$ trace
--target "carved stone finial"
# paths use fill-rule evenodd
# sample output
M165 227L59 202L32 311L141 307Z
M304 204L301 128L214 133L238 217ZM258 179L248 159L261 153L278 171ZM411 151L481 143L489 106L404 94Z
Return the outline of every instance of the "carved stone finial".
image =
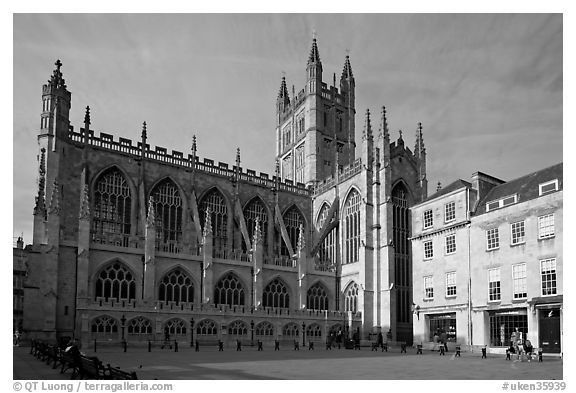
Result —
M197 150L197 148L196 135L193 135L192 140L192 147L191 149L194 156L196 156Z
M142 140L146 140L147 138L147 130L146 121L143 122L142 131Z
M88 106L87 105L86 110L84 120L85 125L89 125L91 124L90 111L90 107Z
M240 168L240 149L238 146L236 153L236 164L237 168Z

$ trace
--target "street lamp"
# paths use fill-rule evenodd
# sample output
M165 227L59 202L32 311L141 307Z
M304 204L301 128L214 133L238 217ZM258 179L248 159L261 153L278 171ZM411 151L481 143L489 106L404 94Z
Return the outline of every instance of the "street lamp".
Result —
M255 324L253 320L252 319L250 323L251 327L251 346L255 345L254 344L254 324Z
M306 326L304 322L302 324L302 331L303 342L302 344L304 348L305 346L305 337L306 333L305 332L305 328Z
M194 346L193 345L194 329L194 318L191 318L190 321L190 330L191 334L190 343L190 347Z

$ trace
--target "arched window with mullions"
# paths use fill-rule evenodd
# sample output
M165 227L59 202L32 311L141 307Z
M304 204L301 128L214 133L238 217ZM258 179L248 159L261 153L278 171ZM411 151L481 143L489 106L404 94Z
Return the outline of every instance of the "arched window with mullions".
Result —
M124 300L130 300L135 299L136 291L136 283L133 273L129 270L120 262L114 262L103 268L96 276L95 291L95 298L105 298L106 301L113 299L117 301Z
M285 308L289 308L289 292L285 284L279 278L275 278L264 288L263 295L262 304L264 307Z
M316 338L320 338L322 335L322 331L321 327L317 324L316 323L312 323L306 327L306 335L309 339Z
M228 334L231 336L247 336L248 334L248 326L245 322L239 320L235 321L234 321L228 325Z
M159 286L159 300L167 303L168 302L173 301L177 303L184 302L194 302L194 287L191 279L181 268L176 268L165 275L162 279Z
M291 338L294 338L299 336L299 326L295 323L292 322L285 325L282 330L283 336Z
M218 305L221 304L232 306L243 305L245 304L245 291L238 277L233 272L229 272L218 281L214 290L214 304Z
M116 336L119 330L119 324L117 320L109 316L103 315L93 319L91 325L91 331L92 333L100 336L105 335Z
M199 321L196 327L196 334L199 336L216 336L218 332L218 329L216 323L212 320L206 319Z
M310 310L328 310L329 303L328 298L327 292L324 286L319 282L310 287L307 292L307 308Z
M273 325L269 322L268 321L264 321L255 326L255 335L257 336L264 337L269 336L267 337L272 337L274 334L274 329Z
M315 266L316 270L325 271L333 271L336 263L336 242L338 234L338 227L335 227L329 232L323 240L321 245L318 251L317 258L315 262ZM325 223L330 209L328 203L324 203L321 208L319 213L316 227L319 232Z
M343 211L344 243L345 249L343 262L346 264L350 263L359 262L360 231L360 210L361 198L359 192L354 188L348 195Z
M164 328L166 328L162 331L166 331L165 329L167 329L170 336L186 336L187 332L187 329L186 324L182 319L176 318L174 318L169 320L165 323Z
M208 208L210 210L212 227L213 245L215 252L222 251L226 249L228 241L227 234L227 225L228 221L227 206L224 197L217 189L213 189L203 197L199 204L199 208L200 222L203 229L206 221L206 212Z
M263 250L266 255L268 252L268 213L262 201L258 198L253 198L246 206L243 211L250 241L253 241L254 232L257 218L261 222L259 223L261 231L263 243ZM242 242L244 252L248 251L244 239Z
M149 335L153 333L152 322L148 319L139 315L138 317L131 319L128 323L127 330L129 335Z
M304 228L305 223L302 215L296 206L292 206L289 210L284 213L283 218L286 229L293 251L296 252L300 225ZM281 255L292 257L289 253L287 248L283 240L281 240Z
M156 249L160 251L172 253L177 253L181 252L182 231L182 199L179 191L176 185L169 179L165 179L153 188L151 194L153 201L155 217L156 241Z
M359 289L358 285L353 281L347 288L345 292L345 298L344 296L345 304L345 311L356 312L358 311L358 295Z
M94 185L92 217L92 240L97 243L108 244L124 247L129 247L129 237L131 233L131 208L132 201L130 189L126 180L122 173L115 167L107 170L99 176Z

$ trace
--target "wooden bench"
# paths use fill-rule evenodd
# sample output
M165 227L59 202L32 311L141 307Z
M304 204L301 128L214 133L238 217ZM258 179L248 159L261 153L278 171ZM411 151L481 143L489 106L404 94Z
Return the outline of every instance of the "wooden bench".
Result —
M123 371L118 367L113 367L109 364L107 364L107 368L105 370L105 374L104 379L111 380L136 380L138 379L135 371L129 372Z
M68 350L69 351L64 350L60 350L58 362L61 368L60 371L61 374L72 368L72 374L70 379L74 379L78 375L79 371L79 356L80 358L79 352L75 355L74 351Z
M92 357L80 356L79 373L79 377L82 379L104 379L105 375L104 373L105 369L102 365L101 361L96 357Z

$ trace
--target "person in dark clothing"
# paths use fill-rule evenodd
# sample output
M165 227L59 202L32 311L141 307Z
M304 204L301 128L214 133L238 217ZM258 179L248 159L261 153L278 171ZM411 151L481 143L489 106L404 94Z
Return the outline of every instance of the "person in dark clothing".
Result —
M383 348L383 336L381 332L379 332L377 336L377 347L379 347Z
M445 348L444 349L446 353L448 351L447 342L447 335L445 330L442 330L440 336L440 341L441 345Z
M341 350L342 336L342 331L340 330L339 329L336 335L336 342L339 350L340 348Z

